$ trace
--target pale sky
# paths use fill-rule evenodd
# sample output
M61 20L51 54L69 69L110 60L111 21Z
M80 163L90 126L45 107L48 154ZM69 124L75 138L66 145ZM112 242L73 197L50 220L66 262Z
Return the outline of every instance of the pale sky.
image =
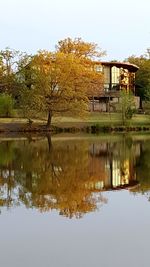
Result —
M41 49L54 50L55 46L59 40L69 37L73 38L80 37L85 41L97 43L102 49L107 51L107 57L103 58L103 60L123 60L129 56L133 55L140 55L145 53L147 48L150 47L150 0L66 0L0 0L0 50L8 47L33 54Z

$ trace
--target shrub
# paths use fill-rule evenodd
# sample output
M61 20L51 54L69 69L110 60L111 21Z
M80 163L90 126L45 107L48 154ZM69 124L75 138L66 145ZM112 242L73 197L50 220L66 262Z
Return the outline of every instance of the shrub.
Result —
M135 102L133 94L130 92L126 92L126 90L122 90L120 94L121 98L120 99L120 104L119 102L122 117L122 121L123 125L125 125L128 119L129 120L130 120L135 112Z
M132 108L133 107L128 107L125 112L125 118L127 119L131 119L136 112L136 109Z
M13 114L14 100L13 100L11 95L6 94L2 93L4 94L0 94L0 116L3 117L11 117Z

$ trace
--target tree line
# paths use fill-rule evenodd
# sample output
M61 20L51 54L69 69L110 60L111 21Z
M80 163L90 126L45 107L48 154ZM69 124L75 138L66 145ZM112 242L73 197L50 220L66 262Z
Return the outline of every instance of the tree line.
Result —
M149 57L145 54L146 55L136 56L130 56L127 60L131 63L136 65L140 68L139 69L136 74L135 82L136 86L136 95L140 96L140 107L143 108L142 103L142 101L150 100L150 61Z
M76 115L81 115L89 111L89 98L95 95L99 95L103 88L103 74L95 68L95 61L99 61L105 52L94 43L85 42L80 38L76 38L72 41L71 37L58 42L54 51L39 50L35 55L30 55L8 48L4 50L0 51L0 115L8 117L12 115L13 107L22 111L23 116L29 119L38 114L46 114L47 118L47 126L50 127L52 118L54 114L65 113ZM140 96L141 100L150 99L150 61L147 57L142 55L141 57L131 56L126 60L131 63L138 65L139 69L136 75L136 94Z
M66 112L70 114L79 114L86 113L88 110L89 97L94 94L98 94L102 89L103 76L102 73L96 71L94 63L95 60L99 60L104 53L95 43L90 43L82 41L80 38L73 39L68 38L64 40L59 41L54 52L43 50L34 55L29 55L13 50L8 49L0 52L0 93L2 94L3 100L7 98L6 102L10 99L10 95L15 102L15 105L22 109L26 117L31 117L38 113L43 112L47 114L47 126L50 127L52 116L56 113L61 113ZM9 115L9 110L8 112L4 115Z

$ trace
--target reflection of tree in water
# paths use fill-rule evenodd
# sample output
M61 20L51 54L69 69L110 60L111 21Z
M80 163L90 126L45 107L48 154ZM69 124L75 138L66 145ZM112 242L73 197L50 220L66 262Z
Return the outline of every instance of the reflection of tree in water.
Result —
M0 204L1 208L3 206L7 206L7 208L8 208L14 205L17 205L18 203L17 199L12 197L12 193L14 190L17 184L14 178L14 172L12 169L12 161L15 157L14 147L13 146L13 142L9 141L10 142L7 141L0 143ZM4 198L2 197L1 196L5 196Z
M140 148L140 152L139 156L137 160L136 166L137 178L139 181L140 186L136 188L131 190L134 194L141 193L145 195L150 202L150 159L150 144L149 140L144 140L146 141L141 141L139 142Z
M138 146L130 140L122 139L115 141L92 141L84 139L80 140L57 140L48 138L34 141L30 141L0 142L0 151L2 156L0 160L0 205L9 207L18 205L24 203L26 207L30 208L34 207L42 212L54 209L59 210L59 213L70 218L75 217L80 218L86 213L94 211L108 201L103 196L101 191L119 189L136 184L134 167L137 154L136 150Z
M51 209L58 209L61 214L71 218L73 216L80 217L85 213L95 210L98 202L105 203L106 199L101 196L101 194L94 194L94 190L86 187L85 184L90 181L94 181L95 177L91 176L88 171L89 158L88 147L88 142L61 142L54 142L49 152L49 149L45 141L37 142L30 144L26 141L20 142L13 143L13 153L12 158L8 159L7 164L1 164L1 190L6 191L6 187L9 188L11 201L12 205L22 202L28 207L35 207L42 211L47 211ZM10 177L9 173L6 178L4 173L8 171L9 168L12 174ZM8 144L9 150L5 149L9 154L11 143ZM1 196L5 196L5 192L1 192ZM10 179L11 183L8 183L8 179Z

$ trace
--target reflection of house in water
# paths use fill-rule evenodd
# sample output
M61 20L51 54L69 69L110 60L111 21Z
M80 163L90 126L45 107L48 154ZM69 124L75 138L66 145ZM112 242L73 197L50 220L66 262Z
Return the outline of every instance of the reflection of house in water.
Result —
M0 206L5 206L10 207L23 202L28 207L34 206L42 210L58 209L68 215L85 213L94 210L98 201L105 204L105 200L101 194L94 194L92 193L108 190L112 190L132 187L137 184L135 169L136 158L140 156L140 144L131 142L123 138L115 142L107 141L99 141L92 144L88 142L73 143L71 140L68 145L60 143L54 147L51 154L48 149L43 148L43 143L40 145L35 143L30 146L23 144L22 149L16 145L15 153L9 155L8 144L0 151L6 151L7 159L0 164Z
M109 181L110 181L108 185L106 185L105 184L106 188L114 189L118 189L133 186L137 184L136 177L132 164L129 160L130 159L126 159L121 162L120 160L116 159L112 160L110 160L107 166L109 175Z
M93 145L90 152L91 157L90 162L90 175L93 176L93 181L92 181L85 186L89 188L89 189L92 188L96 190L111 190L127 188L137 185L138 183L136 179L136 174L134 166L134 159L129 158L127 155L121 158L119 153L118 151L118 155L113 154L113 147L110 147L110 144L106 143L104 143L100 145ZM136 154L133 156L136 157Z

